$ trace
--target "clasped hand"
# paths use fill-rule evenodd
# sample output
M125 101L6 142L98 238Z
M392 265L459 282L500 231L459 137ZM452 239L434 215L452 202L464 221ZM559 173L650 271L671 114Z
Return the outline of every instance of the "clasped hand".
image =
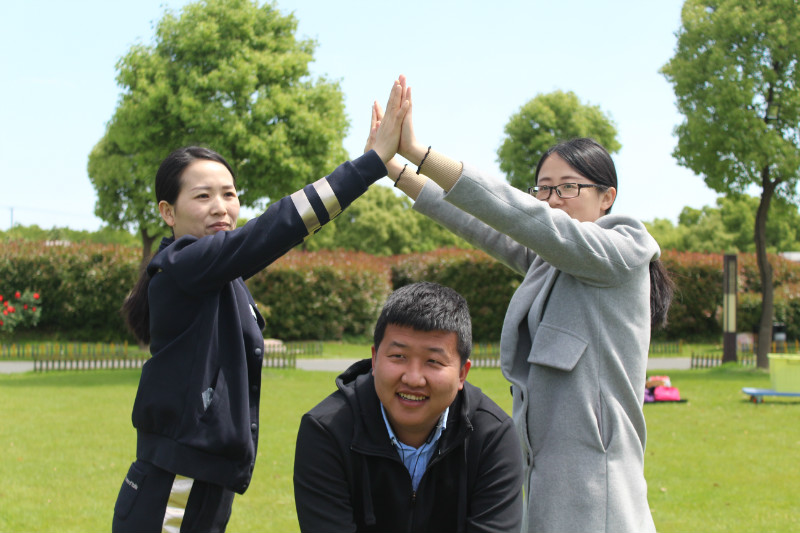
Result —
M374 149L385 163L391 179L396 180L402 167L402 163L394 157L396 153L418 165L426 153L426 147L418 142L413 132L411 90L404 75L400 75L398 79L394 82L385 113L377 101L373 102L370 129L364 152Z

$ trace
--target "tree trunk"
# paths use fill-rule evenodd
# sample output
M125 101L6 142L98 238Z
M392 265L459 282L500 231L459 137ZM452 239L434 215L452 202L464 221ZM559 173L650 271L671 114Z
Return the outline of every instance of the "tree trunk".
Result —
M771 347L774 309L773 286L773 277L772 268L767 258L766 245L766 223L770 204L777 184L769 179L769 167L765 167L762 171L762 193L756 216L755 227L755 242L757 261L760 276L762 300L762 305L758 336L757 351L757 367L765 369L769 368L768 354Z

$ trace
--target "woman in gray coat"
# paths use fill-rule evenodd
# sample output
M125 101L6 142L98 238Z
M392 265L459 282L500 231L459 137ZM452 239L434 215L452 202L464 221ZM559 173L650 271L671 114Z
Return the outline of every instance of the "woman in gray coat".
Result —
M417 171L395 158L386 165L397 186L415 200L414 209L434 219L524 277L508 306L501 335L501 367L512 386L514 419L521 441L526 472L527 530L539 532L654 532L643 471L646 430L642 409L651 326L664 323L673 288L661 264L659 247L641 222L628 216L608 214L616 197L617 181L613 162L604 148L591 139L576 139L555 146L543 156L536 170L536 185L526 193L433 150L417 141L407 112L398 153L417 166ZM373 131L380 125L381 110L376 104L373 110Z

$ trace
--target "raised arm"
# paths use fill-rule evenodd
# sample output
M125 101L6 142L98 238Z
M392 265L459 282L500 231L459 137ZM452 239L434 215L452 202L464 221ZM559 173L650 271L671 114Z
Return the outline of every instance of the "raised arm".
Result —
M405 79L402 75L398 81L409 104L403 124L398 153L418 167L412 173L408 167L396 185L404 190L410 186L405 177L424 174L445 191L445 196L425 194L419 183L415 198L415 209L440 222L516 270L530 263L536 255L555 267L593 284L603 285L623 283L631 271L642 264L649 263L658 252L656 244L639 221L616 215L605 215L593 223L579 221L560 209L556 209L501 180L492 177L476 168L451 159L418 140L413 127L413 100ZM464 221L440 215L445 202L481 221L501 235L530 251L524 256L513 245L485 240L491 232L476 232L466 229Z
M462 164L426 147L417 141L413 131L412 116L411 93L404 76L400 76L399 83L403 90L403 100L409 102L409 107L405 115L399 149L412 158L415 153L419 157L418 161L424 168L414 164L404 164L399 157L394 157L385 163L389 178L395 182L395 186L415 201L414 209L427 216L473 245L483 250L516 272L524 275L532 258L527 249L522 247L507 236L496 231L488 225L456 207L442 200L442 187L446 193L458 179L462 170ZM384 115L379 103L373 102L370 130L365 147L365 153L373 148L378 133L382 127Z

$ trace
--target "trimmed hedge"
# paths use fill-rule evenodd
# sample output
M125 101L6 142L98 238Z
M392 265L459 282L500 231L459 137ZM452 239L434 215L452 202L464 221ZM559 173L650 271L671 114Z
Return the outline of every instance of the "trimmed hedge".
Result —
M41 242L3 242L0 252L0 294L29 289L40 293L42 314L36 330L74 341L105 341L132 340L119 313L121 303L135 283L140 257L137 248L96 244L51 245ZM21 329L18 334L26 334Z
M655 338L698 340L719 339L722 334L722 314L723 254L714 254L691 252L663 251L662 261L671 274L676 286L675 295L669 312L667 329L654 333ZM800 339L800 263L794 262L777 255L768 255L773 271L774 293L774 321L786 323L788 339ZM760 278L755 254L738 254L737 265L738 304L736 325L739 332L757 332L761 312Z
M522 278L479 250L444 249L431 252L382 258L359 252L294 250L246 282L267 321L265 336L289 340L335 340L350 337L369 337L384 300L393 288L424 279L453 287L468 300L472 317L475 342L497 342L507 306ZM0 244L0 295L28 289L41 293L41 319L36 330L17 330L11 339L41 336L62 340L104 342L132 340L117 310L136 280L140 253L137 248L95 244L52 246L41 243L11 241ZM665 251L661 257L677 285L667 329L654 333L654 340L673 339L696 340L718 340L722 333L722 255ZM775 284L775 321L786 323L788 339L800 339L800 264L770 255ZM737 329L742 332L756 331L760 314L759 276L754 254L739 254Z
M441 249L431 252L393 257L392 272L392 285L396 288L418 281L425 280L451 287L458 292L467 300L473 325L473 339L475 343L494 342L499 339L505 313L512 295L522 281L521 277L480 250Z
M248 280L247 284L266 321L265 336L289 340L337 340L346 337L371 335L376 320L386 298L391 291L388 263L385 259L360 252L329 251L307 252L294 250Z

